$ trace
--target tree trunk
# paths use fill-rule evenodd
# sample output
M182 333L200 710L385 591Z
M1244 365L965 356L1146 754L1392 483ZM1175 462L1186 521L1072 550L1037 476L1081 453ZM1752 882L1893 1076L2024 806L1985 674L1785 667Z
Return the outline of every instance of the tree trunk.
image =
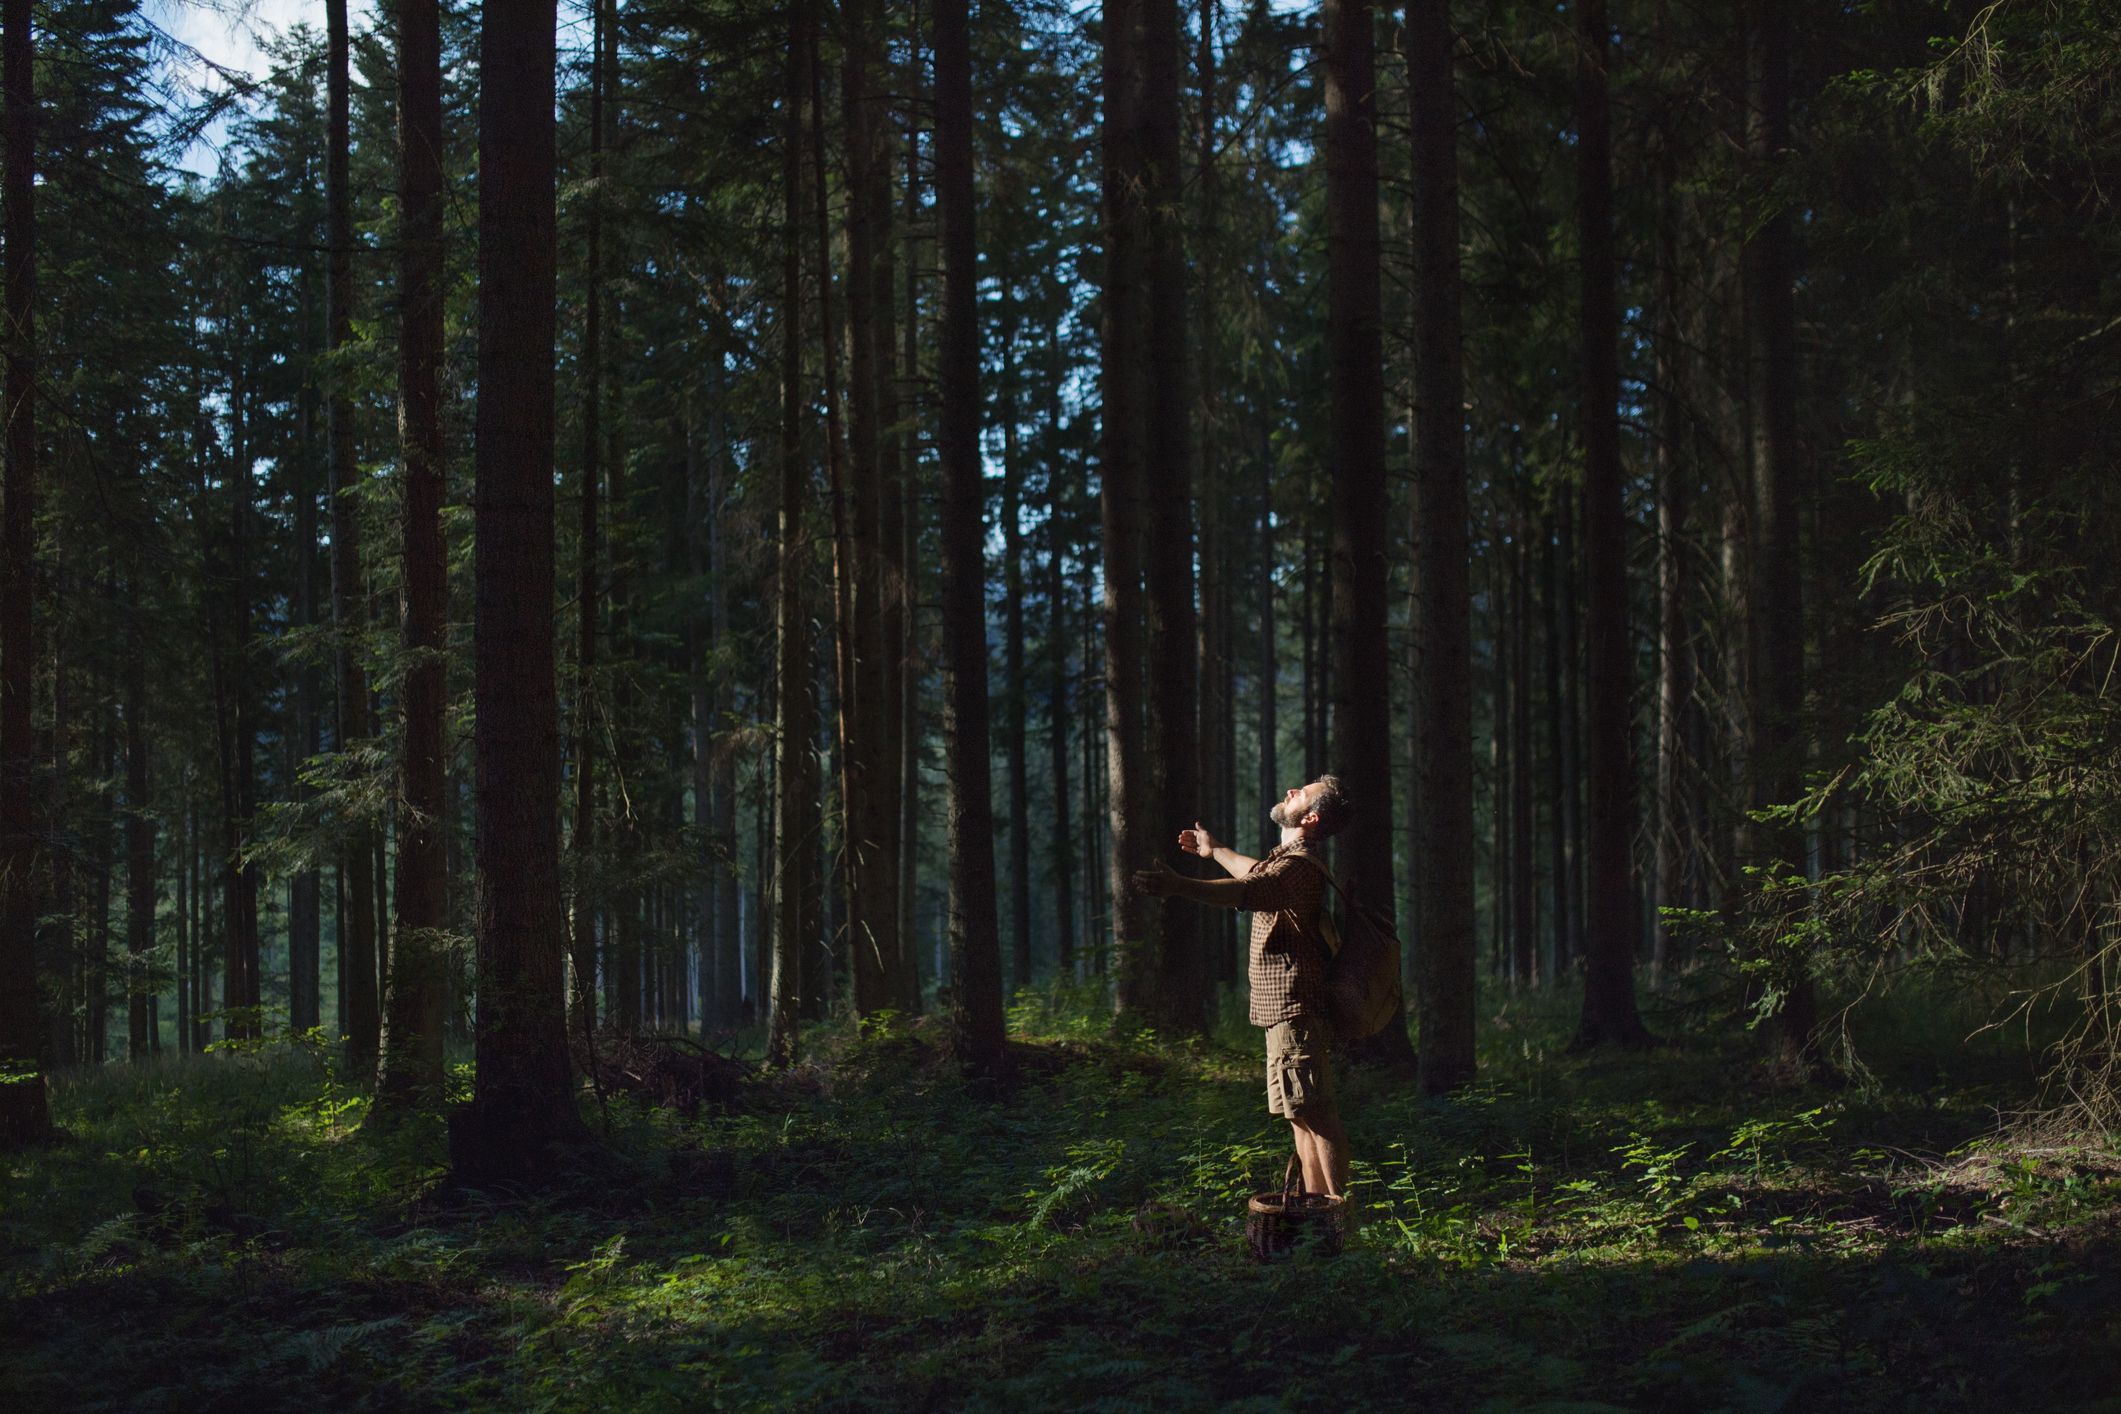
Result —
M155 869L155 821L151 812L149 747L146 726L145 642L136 617L129 638L127 660L124 666L126 780L125 785L126 817L128 1060L137 1062L147 1057L153 1045L150 1026L152 991L146 983L147 955L153 945L153 924L157 893ZM141 588L136 582L132 587L136 600Z
M948 784L949 932L956 1040L960 1060L977 1075L996 1076L1005 1066L1001 971L993 849L980 449L979 330L977 326L970 35L966 0L939 0L934 19L936 94L936 184L940 219L943 296L939 348L944 721Z
M1464 436L1456 144L1457 108L1452 75L1455 40L1447 0L1409 0L1406 17L1413 119L1416 278L1415 575L1422 616L1421 675L1417 712L1422 811L1419 817L1421 873L1415 882L1420 1086L1426 1094L1443 1094L1474 1076L1475 947L1468 487Z
M802 116L809 89L808 0L791 6L783 162L784 197L782 342L783 370L778 543L778 666L776 696L775 912L768 987L768 1061L784 1068L797 1060L799 1010L804 992L803 953L812 940L805 931L806 901L819 827L815 753L814 667L804 590L809 480L802 447L802 414L807 400L802 367L801 225L803 214Z
M896 560L884 569L898 651L887 655L896 692L894 762L899 790L899 818L896 832L898 969L894 982L901 1009L909 1016L920 1012L922 993L915 928L921 788L919 762L922 739L919 693L921 679L917 582L922 524L916 432L918 400L901 391L919 380L920 175L918 114L922 82L920 4L914 0L908 21L907 128L904 203L906 269L900 373L893 383L898 433L894 438L898 472L891 490L897 513L897 535L885 534L886 549Z
M902 612L899 481L893 376L890 164L884 138L889 123L876 0L850 0L841 9L846 40L841 72L847 175L847 302L849 337L849 433L854 587L855 739L847 744L859 785L848 812L854 895L861 905L854 922L854 1001L858 1015L902 1004L899 974L904 967L897 925L897 840L890 809L897 790L898 653L890 639Z
M1029 775L1027 748L1027 697L1024 666L1023 555L1021 512L1024 472L1020 433L1016 352L1017 317L1007 276L1002 281L1002 362L997 399L1003 434L1001 527L1004 539L1004 746L1010 783L1009 817L1011 949L1010 990L1027 988L1032 982Z
M1387 618L1389 497L1385 470L1379 188L1373 11L1369 0L1325 0L1323 33L1328 290L1327 362L1332 429L1331 646L1328 670L1332 709L1332 762L1353 807L1355 824L1338 851L1347 896L1389 922L1397 911L1391 845L1391 761ZM1353 1048L1363 1059L1412 1067L1415 1058L1402 1007L1381 1032Z
M1657 443L1655 455L1659 584L1656 803L1657 814L1655 903L1661 908L1685 905L1684 877L1688 826L1685 791L1685 719L1693 673L1685 609L1690 591L1687 563L1682 548L1688 509L1688 478L1680 451L1687 430L1686 401L1679 386L1686 360L1680 339L1677 201L1668 154L1660 165L1659 188L1668 194L1660 207L1657 326L1653 341ZM1669 961L1671 936L1660 911L1654 920L1652 967L1661 973Z
M596 922L602 893L594 887L597 870L595 803L598 771L595 724L597 692L598 624L603 604L600 570L603 357L602 353L603 281L602 227L606 74L604 66L608 0L592 0L589 142L589 190L585 216L585 303L581 350L582 445L578 492L577 645L572 713L573 811L571 842L573 888L570 903L570 1022L575 1033L587 1037L597 1025L598 968Z
M33 767L31 708L33 687L34 503L38 443L35 418L34 215L35 108L30 0L7 0L0 12L0 82L4 82L4 109L0 109L0 202L4 202L5 366L6 475L0 534L0 1083L0 1148L41 1141L52 1133L45 1072L50 1053L38 1002L35 972L37 838L32 809Z
M480 180L474 626L477 1012L475 1098L451 1116L451 1162L459 1179L470 1184L527 1184L551 1172L553 1147L583 1143L589 1137L574 1103L566 1038L566 922L560 895L558 713L554 644L553 358L555 339L555 15L553 0L517 0L485 10L481 26Z
M1141 79L1139 0L1110 0L1103 11L1103 174L1104 264L1101 387L1102 398L1101 498L1109 845L1108 866L1117 1011L1152 1019L1156 1013L1155 912L1131 887L1130 874L1154 854L1152 822L1140 818L1151 803L1145 757L1142 648L1141 503L1145 490L1147 291L1148 255L1143 204L1144 156L1139 121Z
M1203 777L1197 816L1234 838L1235 820L1233 636L1229 576L1230 513L1234 480L1221 470L1218 386L1220 380L1215 235L1220 214L1217 197L1215 35L1218 0L1201 0L1197 10L1196 69L1199 92L1194 162L1200 212L1192 260L1200 279L1199 353L1194 372L1195 413L1201 429L1200 672L1199 758ZM1235 911L1213 910L1203 913L1204 984L1234 983L1240 964L1235 951Z
M250 535L253 489L245 351L239 347L229 392L230 454L225 480L229 496L229 548L225 574L227 599L223 612L230 642L222 661L224 714L227 724L223 750L223 847L222 877L225 916L224 983L225 1034L231 1039L250 1039L263 1035L259 981L258 872L242 858L253 828L256 789L255 726L252 716Z
M1585 450L1584 514L1587 624L1588 801L1585 995L1576 1045L1642 1045L1650 1039L1636 1009L1634 971L1638 897L1632 850L1636 820L1632 759L1632 641L1629 634L1626 573L1627 527L1618 435L1620 330L1612 226L1612 187L1606 73L1608 30L1604 0L1578 0L1578 196L1582 438Z
M443 356L441 51L438 0L397 0L399 207L399 439L403 463L401 608L402 644L408 662L399 692L403 712L393 943L375 1113L387 1115L439 1100L444 1080L444 1029L449 989L447 892L445 739L447 619L446 552L441 525L444 479L439 376Z
M1058 501L1051 478L1058 459L1049 465L1049 503L1055 507L1046 522L1049 536L1046 645L1049 658L1048 724L1053 802L1050 818L1058 824L1052 835L1051 867L1053 872L1057 978L1064 983L1074 980L1076 931L1073 864L1075 845L1072 817L1069 746L1073 727L1070 674L1069 630Z
M1531 494L1527 478L1516 485L1517 504L1513 507L1508 569L1512 581L1509 596L1509 691L1510 695L1509 786L1510 831L1511 945L1514 978L1522 985L1536 985L1543 980L1537 953L1537 896L1533 854L1533 820L1530 667L1530 582L1527 528L1530 519L1524 504Z
M1149 818L1137 823L1147 834L1145 855L1160 856L1178 872L1198 875L1203 865L1177 848L1177 834L1203 811L1198 625L1194 604L1193 482L1189 431L1193 410L1188 388L1186 282L1181 205L1180 59L1178 0L1140 0L1140 156L1144 184L1148 393L1141 502L1147 514L1147 556L1144 565L1147 615ZM1203 910L1179 901L1161 906L1152 1000L1145 1011L1168 1031L1199 1034L1207 1027L1208 993L1203 952Z
M344 754L369 736L369 689L355 642L365 622L357 496L353 409L342 380L333 380L327 401L331 545L330 564L337 700L336 749ZM327 204L327 355L335 354L351 339L353 289L349 161L348 33L346 0L326 0L327 40L326 200ZM380 1028L372 827L364 821L351 828L341 856L347 906L341 921L339 944L345 964L345 1004L348 1070L367 1076L378 1059Z
M1756 227L1745 251L1749 310L1751 385L1756 400L1753 424L1754 513L1758 536L1758 717L1754 744L1755 808L1790 804L1802 793L1804 761L1804 626L1799 528L1803 465L1798 444L1792 216L1776 196L1769 216ZM1790 18L1783 5L1763 3L1752 6L1748 72L1747 154L1760 192L1770 192L1790 145ZM1777 1024L1782 1045L1795 1055L1810 1056L1817 1022L1816 1003L1806 959L1794 959ZM1760 826L1760 861L1779 870L1803 872L1806 861L1802 827Z

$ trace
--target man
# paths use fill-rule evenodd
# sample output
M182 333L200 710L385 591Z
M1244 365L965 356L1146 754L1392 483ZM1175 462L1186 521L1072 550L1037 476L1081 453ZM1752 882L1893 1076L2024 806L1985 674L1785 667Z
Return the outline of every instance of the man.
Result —
M1162 862L1132 875L1135 889L1153 896L1173 896L1252 913L1249 955L1250 1022L1265 1029L1268 1108L1290 1121L1307 1191L1342 1196L1349 1171L1346 1138L1337 1112L1329 1052L1333 1039L1327 1005L1327 950L1320 927L1327 882L1318 844L1345 828L1351 809L1337 779L1329 774L1288 792L1268 813L1282 833L1279 845L1257 861L1220 844L1200 824L1179 833L1179 848L1222 865L1231 878L1203 881L1178 875Z

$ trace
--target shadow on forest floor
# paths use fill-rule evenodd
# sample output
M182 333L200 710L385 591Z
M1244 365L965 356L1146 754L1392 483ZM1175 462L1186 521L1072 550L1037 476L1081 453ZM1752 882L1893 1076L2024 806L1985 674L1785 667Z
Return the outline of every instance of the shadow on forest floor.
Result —
M1345 1255L1256 1266L1243 1254L1242 1199L1277 1177L1288 1140L1264 1116L1250 1050L1097 1038L1090 1026L1028 1028L1018 1083L996 1101L973 1098L917 1027L870 1039L828 1034L812 1063L691 1120L620 1098L605 1115L615 1159L593 1184L508 1206L442 1192L440 1124L426 1121L381 1138L355 1129L366 1101L338 1085L315 1053L221 1056L69 1081L55 1096L74 1141L10 1160L5 1189L0 1394L11 1408L203 1408L1190 1407L1508 1406L1773 1409L2103 1405L2121 1383L2121 1161L2090 1146L2018 1149L1990 1137L2029 1081L2007 1053L1948 1056L1956 1072L1832 1091L1780 1083L1753 1063L1744 1039L1687 1037L1645 1055L1563 1058L1561 1001L1499 999L1480 1085L1442 1101L1360 1072L1346 1086L1361 1226Z

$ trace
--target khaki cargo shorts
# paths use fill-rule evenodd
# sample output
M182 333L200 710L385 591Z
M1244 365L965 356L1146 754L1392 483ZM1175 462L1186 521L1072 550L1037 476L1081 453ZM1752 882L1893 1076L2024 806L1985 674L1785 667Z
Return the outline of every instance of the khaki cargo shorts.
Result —
M1266 1030L1266 1077L1268 1110L1274 1115L1290 1118L1321 1112L1330 1113L1335 1102L1330 1053L1333 1038L1331 1028L1323 1019L1302 1017L1276 1024Z

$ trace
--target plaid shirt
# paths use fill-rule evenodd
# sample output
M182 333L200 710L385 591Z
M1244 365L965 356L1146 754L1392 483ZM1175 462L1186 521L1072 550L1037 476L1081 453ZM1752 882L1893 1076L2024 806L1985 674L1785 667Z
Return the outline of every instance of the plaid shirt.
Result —
M1301 843L1279 845L1257 861L1247 875L1242 908L1252 914L1249 956L1250 1023L1265 1028L1299 1017L1323 1018L1328 1015L1325 971L1328 958L1319 927L1325 889L1322 862Z

